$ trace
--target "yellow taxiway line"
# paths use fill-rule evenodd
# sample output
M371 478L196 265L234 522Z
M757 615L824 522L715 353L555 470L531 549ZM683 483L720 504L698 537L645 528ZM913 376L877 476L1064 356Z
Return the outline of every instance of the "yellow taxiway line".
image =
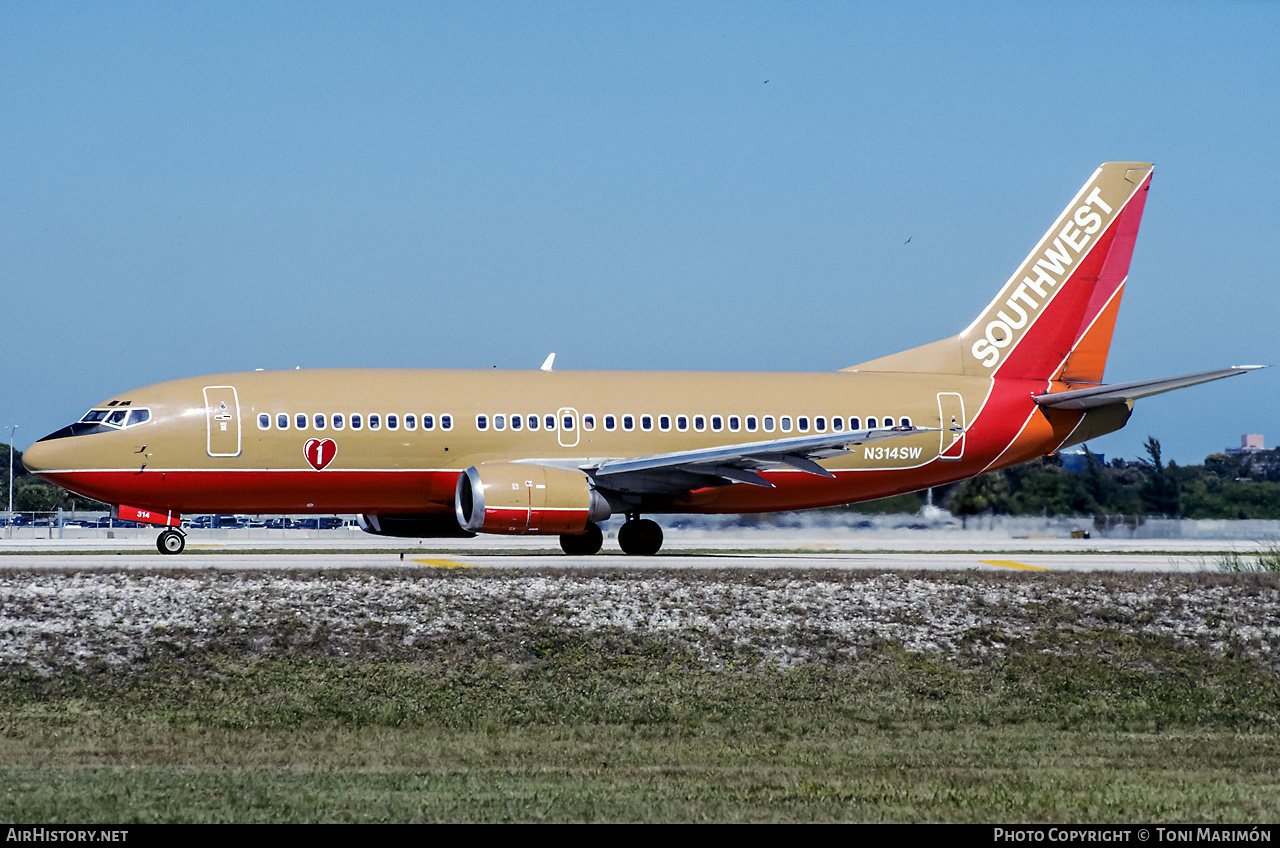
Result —
M991 560L989 561L980 561L984 564L988 564L996 566L1021 570L1051 570L1041 566L1024 564L1012 561L1002 560Z

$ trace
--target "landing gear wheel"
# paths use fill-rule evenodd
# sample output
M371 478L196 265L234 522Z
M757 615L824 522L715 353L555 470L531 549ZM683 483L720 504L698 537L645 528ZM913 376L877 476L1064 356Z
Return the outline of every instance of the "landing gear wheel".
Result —
M582 534L574 535L560 535L559 538L562 549L567 555L579 555L584 556L593 555L599 552L603 544L603 534L598 524L590 523Z
M157 542L157 548L161 554L174 555L182 553L185 548L185 538L183 534L175 530L164 530L158 537Z
M656 522L646 519L627 520L618 531L618 543L625 554L640 556L650 556L656 554L661 547L663 540L663 534L661 528Z

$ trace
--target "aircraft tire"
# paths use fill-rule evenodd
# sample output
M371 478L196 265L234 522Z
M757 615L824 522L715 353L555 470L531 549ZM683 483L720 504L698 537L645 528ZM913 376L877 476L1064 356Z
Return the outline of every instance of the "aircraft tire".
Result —
M185 537L180 532L173 530L166 530L159 535L157 541L157 548L161 554L170 555L174 555L182 553L185 548Z
M661 527L654 521L646 519L637 519L625 522L618 532L618 542L624 553L637 556L650 556L656 554L661 548L663 541L663 535Z
M559 536L560 544L564 552L569 555L586 556L593 555L599 552L603 544L603 533L598 525L594 523L589 523L586 529L582 534L572 535L564 534Z

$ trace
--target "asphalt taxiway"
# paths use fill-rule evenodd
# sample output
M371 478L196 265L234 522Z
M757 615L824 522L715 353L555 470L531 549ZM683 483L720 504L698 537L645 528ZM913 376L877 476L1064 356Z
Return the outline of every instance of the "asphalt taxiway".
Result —
M155 552L133 551L80 553L0 554L0 570L264 570L441 568L512 569L801 569L872 570L1103 571L1182 572L1217 571L1217 561L1212 554L1144 553L1044 553L984 551L928 552L826 552L804 553L755 552L685 553L673 551L647 557L616 553L573 558L550 551L469 554L463 551L424 550L348 552L235 552L225 549L196 547L179 556L162 556Z
M617 549L616 528L608 527L603 552L589 557L566 557L554 537L486 536L469 539L397 539L372 536L349 528L327 531L249 529L189 531L185 554L164 557L155 550L155 529L116 530L7 528L0 532L0 569L350 569L410 567L473 568L763 569L1109 571L1181 572L1216 571L1224 560L1276 547L1269 526L1252 529L1263 538L1135 538L1124 532L1084 539L1080 530L1044 525L983 530L821 527L768 528L705 527L667 528L663 551L652 557L627 556ZM1172 527L1187 531L1191 523Z

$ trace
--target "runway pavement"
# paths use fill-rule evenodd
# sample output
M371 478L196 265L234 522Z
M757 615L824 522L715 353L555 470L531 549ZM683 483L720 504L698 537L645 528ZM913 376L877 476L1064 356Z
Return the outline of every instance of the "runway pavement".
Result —
M1072 537L1072 528L1045 523L1038 527L1007 526L963 530L948 526L918 529L841 527L667 527L663 551L655 557L624 556L617 547L616 527L608 525L603 552L593 557L565 557L555 537L483 536L471 539L398 539L373 536L348 528L324 531L250 529L189 531L186 553L163 557L155 550L155 529L116 530L19 528L0 533L0 569L197 569L394 568L417 565L445 568L750 568L934 570L1216 571L1224 555L1248 553L1276 546L1274 538L1256 539L1197 537L1135 538L1119 527L1107 537ZM1176 530L1192 530L1192 523L1170 525Z
M849 553L836 551L807 553L733 552L684 554L672 551L648 558L613 553L587 557L571 557L551 551L471 554L461 550L373 550L362 552L268 552L240 553L218 548L191 548L180 556L162 556L155 552L129 551L92 553L0 554L0 570L143 570L160 569L199 570L396 569L409 567L503 569L741 569L933 570L1114 571L1186 572L1219 570L1213 555L1164 553L968 552L929 553L897 551Z

